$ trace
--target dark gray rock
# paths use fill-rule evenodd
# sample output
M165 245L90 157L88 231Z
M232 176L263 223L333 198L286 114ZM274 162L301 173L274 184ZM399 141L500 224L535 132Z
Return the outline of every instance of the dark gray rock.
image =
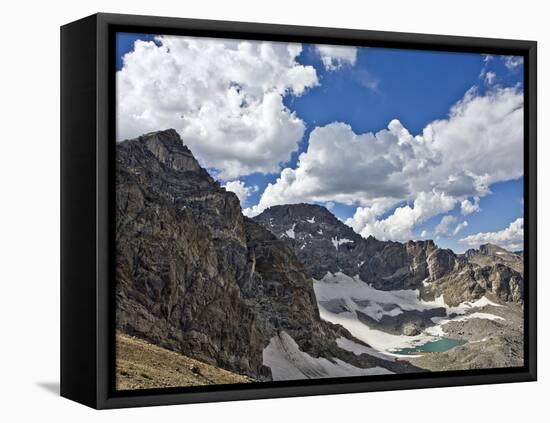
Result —
M421 330L416 324L412 323L406 323L408 324L404 325L402 331L404 335L409 336L415 336L421 333Z
M237 197L221 188L196 161L174 130L146 135L137 139L117 144L116 194L116 216L117 328L126 333L144 338L158 345L188 354L202 361L255 376L262 372L261 353L264 342L263 328L249 308L241 299L240 283L250 271L250 264L247 259L249 252L244 220Z

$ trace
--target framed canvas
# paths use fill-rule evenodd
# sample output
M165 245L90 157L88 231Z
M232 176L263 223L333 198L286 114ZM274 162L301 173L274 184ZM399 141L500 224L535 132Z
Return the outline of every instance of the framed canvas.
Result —
M97 14L61 27L61 395L95 408L107 408L527 381L536 380L536 42L106 14Z

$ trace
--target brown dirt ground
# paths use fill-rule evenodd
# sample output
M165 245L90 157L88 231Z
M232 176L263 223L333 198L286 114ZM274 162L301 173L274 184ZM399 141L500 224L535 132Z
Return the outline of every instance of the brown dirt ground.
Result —
M117 332L116 339L116 390L127 390L157 388L228 384L254 382L249 378L196 360L186 356L146 342L140 339L123 334Z

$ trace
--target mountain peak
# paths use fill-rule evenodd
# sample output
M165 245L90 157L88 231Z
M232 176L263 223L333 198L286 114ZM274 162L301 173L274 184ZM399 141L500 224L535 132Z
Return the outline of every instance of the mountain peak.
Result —
M279 237L286 235L289 230L293 232L300 233L308 237L318 238L320 237L331 240L334 238L346 238L354 240L361 237L349 227L342 222L326 208L320 205L304 203L296 203L298 204L277 205L269 208L253 219L267 227Z
M165 148L169 150L170 153L178 153L193 156L190 150L184 145L182 140L180 136L176 130L172 129L157 131L145 134L139 137L138 140L147 143L148 147L150 147L156 144L161 145Z
M465 252L466 257L472 257L478 255L489 256L502 255L506 255L515 254L495 244L489 243L484 244L480 244L479 249L470 249Z
M121 147L125 147L130 149L146 147L147 150L155 156L160 163L174 170L182 172L202 172L204 171L187 146L184 145L182 140L176 130L172 129L168 129L145 134L135 139L123 141L117 144Z
M407 245L424 245L428 247L437 248L438 248L433 239L425 239L423 240L409 240L404 243ZM370 235L369 238L371 237Z
M333 219L337 219L330 211L323 206L315 204L303 203L297 203L295 204L276 205L268 208L261 214L272 215L284 215L295 218L302 217L308 217L312 218L315 217Z
M505 249L495 244L489 243L484 244L480 245L479 250L482 254L488 255L492 255L498 252L504 252L508 253L508 250Z

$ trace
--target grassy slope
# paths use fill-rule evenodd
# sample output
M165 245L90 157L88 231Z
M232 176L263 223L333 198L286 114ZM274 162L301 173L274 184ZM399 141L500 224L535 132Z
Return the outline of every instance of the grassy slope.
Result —
M119 333L117 333L116 340L117 356L116 385L118 390L193 386L223 384L244 383L253 382L248 378L198 361L181 354L148 343L140 339Z

